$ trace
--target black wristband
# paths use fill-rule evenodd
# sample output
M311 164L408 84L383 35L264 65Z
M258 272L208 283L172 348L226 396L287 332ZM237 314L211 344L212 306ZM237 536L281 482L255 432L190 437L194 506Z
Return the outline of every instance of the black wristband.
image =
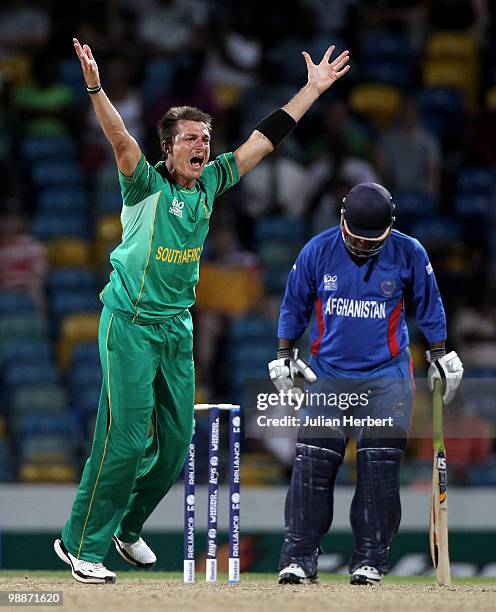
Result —
M291 359L292 355L293 352L291 348L287 347L282 347L284 348L279 348L277 351L277 359Z
M447 351L443 348L437 348L435 349L431 349L429 352L430 363L432 363L437 360L445 356Z
M97 85L99 86L92 87L88 87L86 88L88 93L92 95L98 93L102 88L101 84Z
M287 112L280 108L275 111L263 119L256 125L255 129L263 134L268 138L275 148L290 134L295 127L297 123Z

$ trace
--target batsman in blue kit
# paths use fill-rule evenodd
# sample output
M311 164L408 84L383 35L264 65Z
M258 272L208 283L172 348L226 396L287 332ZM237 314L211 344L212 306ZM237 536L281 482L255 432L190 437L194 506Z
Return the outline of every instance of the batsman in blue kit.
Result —
M357 484L350 511L354 543L349 565L351 584L378 584L389 569L389 546L399 526L401 514L399 487L400 466L406 448L414 388L407 327L405 321L405 297L411 301L417 321L429 345L426 356L429 363L428 382L432 390L435 378L443 380L444 403L452 401L463 374L462 362L454 351L445 354L446 317L433 270L425 250L417 240L393 229L395 217L393 200L389 191L375 182L355 185L344 199L341 214L341 224L314 237L304 246L289 275L279 317L277 358L269 364L269 374L278 390L290 393L304 393L293 385L298 374L308 382L313 395L349 397L349 405L306 405L306 417L327 417L332 426L300 427L291 482L285 503L285 528L279 568L279 583L284 584L312 583L318 580L317 565L321 542L332 522L334 484L351 435L357 439ZM293 346L308 327L314 309L316 316L310 333L312 345L310 365L298 358ZM344 425L350 416L358 417L351 428Z

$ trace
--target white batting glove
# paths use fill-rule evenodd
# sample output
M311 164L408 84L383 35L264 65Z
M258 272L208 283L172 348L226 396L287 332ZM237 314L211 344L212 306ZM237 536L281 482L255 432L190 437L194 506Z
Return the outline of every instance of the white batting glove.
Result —
M435 379L438 379L442 381L444 391L443 400L444 404L449 404L453 399L460 383L464 372L463 365L455 350L445 355L444 349L433 349L426 352L426 357L430 365L427 376L429 389L433 392Z
M278 358L272 361L268 365L269 375L275 386L278 391L293 393L297 395L303 393L302 390L295 386L295 378L303 378L307 383L311 384L317 381L317 376L306 362L302 359L298 357L298 350L291 351L289 348L278 350Z
M307 363L302 359L298 357L298 349L294 349L294 353L293 358L290 362L291 370L291 376L293 380L296 378L303 378L307 384L314 384L317 380L317 376L308 363Z

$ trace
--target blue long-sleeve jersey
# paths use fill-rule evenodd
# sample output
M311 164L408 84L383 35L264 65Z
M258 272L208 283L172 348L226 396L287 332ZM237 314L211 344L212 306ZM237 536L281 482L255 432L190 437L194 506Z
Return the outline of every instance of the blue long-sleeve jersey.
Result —
M416 239L394 230L377 256L364 261L360 266L349 254L342 238L340 225L329 229L311 239L301 251L289 275L283 301L281 305L278 332L279 338L298 340L307 328L314 308L317 313L310 334L312 354L321 361L339 369L360 371L373 369L393 359L408 346L409 340L405 317L405 296L411 296L417 321L429 344L446 340L446 318L435 277L425 249Z

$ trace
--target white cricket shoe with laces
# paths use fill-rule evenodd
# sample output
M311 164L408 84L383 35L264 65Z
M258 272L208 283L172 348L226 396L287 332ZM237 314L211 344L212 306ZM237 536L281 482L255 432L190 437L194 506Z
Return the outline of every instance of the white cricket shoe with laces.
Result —
M371 566L362 566L353 571L350 578L350 584L355 585L361 585L380 584L381 580L383 576L377 569Z
M80 583L95 584L116 583L116 574L110 571L101 563L95 563L78 559L69 553L61 539L54 540L54 549L58 557L65 563L71 566L71 572L74 579Z
M318 583L319 581L316 571L312 574L307 574L299 564L295 563L292 563L280 571L278 583L281 584L309 584Z
M114 534L113 539L117 551L125 561L140 568L147 569L153 568L157 560L156 556L144 540L140 537L138 541L134 543L127 543L120 540Z

